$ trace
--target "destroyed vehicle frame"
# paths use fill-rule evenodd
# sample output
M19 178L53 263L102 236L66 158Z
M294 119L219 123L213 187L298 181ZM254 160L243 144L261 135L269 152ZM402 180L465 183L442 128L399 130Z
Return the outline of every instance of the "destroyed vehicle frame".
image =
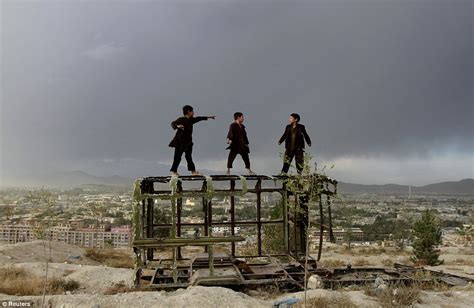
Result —
M301 288L304 283L304 262L300 262L305 254L307 243L308 198L309 190L316 187L320 213L320 232L318 260L321 256L321 250L324 230L328 230L332 235L331 206L331 198L337 194L337 181L321 174L314 174L304 177L311 186L294 193L288 187L288 182L302 176L271 176L259 175L245 176L227 175L164 177L147 177L136 180L133 199L133 247L135 255L136 275L135 286L162 289L169 289L194 285L257 285L271 283L277 283L283 286ZM262 244L262 228L267 225L280 226L283 234L280 253L266 252ZM263 193L278 193L281 197L282 219L263 219L262 214L262 197ZM255 226L256 252L239 256L235 243L244 242L246 238L236 235L237 226ZM203 222L183 222L183 201L188 198L200 199L202 206ZM236 216L237 199L249 194L254 196L256 211L254 219L241 220ZM213 202L217 198L226 198L229 203L230 220L217 222L213 221ZM169 201L171 216L169 222L157 222L159 217L153 217L157 207L167 206L157 200ZM190 246L204 246L204 253L198 253L188 258L182 257L182 248ZM203 229L203 236L185 237L182 230L187 227ZM211 229L217 226L230 228L230 236L214 236ZM328 205L329 226L324 225L322 195ZM156 258L157 250L172 249L172 258ZM228 253L215 253L215 246L224 243L231 245ZM308 263L308 270L316 270L316 260L311 259ZM157 236L157 230L169 229L169 236ZM183 188L185 183L192 183L194 188ZM249 183L256 184L249 188Z

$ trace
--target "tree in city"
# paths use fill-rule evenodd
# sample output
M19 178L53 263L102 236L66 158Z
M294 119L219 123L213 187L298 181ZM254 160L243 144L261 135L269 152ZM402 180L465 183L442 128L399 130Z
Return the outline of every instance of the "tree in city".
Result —
M48 275L49 263L51 259L51 254L52 250L51 243L51 227L52 227L54 218L53 217L54 213L52 211L56 204L56 196L50 191L43 188L39 190L30 191L26 197L26 201L30 202L41 208L42 206L44 217L46 221L35 233L41 241L42 239L43 253L45 260L45 273L41 306L44 307L45 305L45 299L48 283Z
M439 260L439 251L436 247L442 243L442 233L439 219L429 210L425 210L419 220L415 222L413 233L415 239L413 247L414 253L412 260L417 263L426 264L432 266L443 264L443 260Z

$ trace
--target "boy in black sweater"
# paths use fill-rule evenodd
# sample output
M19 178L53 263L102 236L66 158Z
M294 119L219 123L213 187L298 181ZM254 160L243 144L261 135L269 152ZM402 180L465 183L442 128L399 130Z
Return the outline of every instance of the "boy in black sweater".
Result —
M285 140L285 147L284 162L281 173L287 174L293 157L295 157L297 173L301 173L303 169L304 159L304 154L305 140L309 147L311 145L311 141L309 136L306 131L305 126L299 123L300 119L299 115L295 113L292 113L289 118L289 124L286 126L285 131L278 143L279 145Z
M196 171L195 165L192 159L192 151L193 145L192 138L193 126L194 124L203 120L215 119L215 116L202 116L194 117L194 112L192 106L187 105L183 107L183 112L184 116L177 119L171 123L172 128L177 131L175 136L170 143L168 147L173 147L175 148L173 164L170 171L174 177L178 175L177 171L181 160L182 154L185 153L185 157L187 161L188 170L192 172L192 175L202 175Z
M244 162L249 175L256 175L250 168L249 149L249 143L245 127L243 124L244 120L244 115L240 112L236 112L234 115L234 122L230 125L229 130L227 137L227 143L231 144L226 148L230 150L227 163L227 174L230 175L230 171L232 167L233 162L238 154L240 154Z

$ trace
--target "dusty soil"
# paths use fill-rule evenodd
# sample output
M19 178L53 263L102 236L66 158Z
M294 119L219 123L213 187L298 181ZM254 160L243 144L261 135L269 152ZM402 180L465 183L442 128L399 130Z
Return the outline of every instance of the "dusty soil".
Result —
M285 294L264 294L258 291L248 292L251 296L225 288L196 286L171 292L160 291L146 292L131 292L108 295L103 294L110 288L119 285L126 287L131 287L134 271L130 269L113 268L102 265L84 256L85 248L52 242L53 246L51 257L52 261L49 265L49 276L61 277L78 281L80 285L79 289L63 295L46 296L46 301L50 307L186 307L271 307L275 304L289 298L303 299L304 292ZM40 278L44 275L45 267L42 242L13 244L0 244L0 266L12 265L26 269ZM323 264L338 261L355 264L359 262L365 263L369 266L387 266L386 258L392 262L409 259L409 254L395 252L389 249L379 250L353 250L349 251L333 246L323 252ZM422 291L419 301L413 307L474 307L474 287L470 285L462 288L456 288L440 292ZM474 276L473 255L470 248L462 247L443 247L442 251L446 264L433 269L454 272ZM308 298L321 298L333 301L342 297L347 298L358 307L382 307L376 298L366 295L364 291L350 288L341 291L321 290L309 290L307 294ZM0 294L0 307L3 301L18 300L29 300L40 306L42 300L41 296L19 296ZM71 259L70 256L80 256L80 259Z
M289 298L296 298L303 302L304 292L289 294L270 300L261 300L242 293L219 287L205 287L197 286L170 292L132 292L113 295L85 294L46 296L46 302L51 307L60 307L64 308L73 307L186 307L225 307L234 308L247 307L251 308L258 307L271 307L275 304ZM412 307L474 307L474 291L454 291L452 292L422 292L420 301ZM329 298L333 300L343 296L347 298L358 307L382 307L375 299L365 295L363 291L341 291L319 290L309 290L306 298ZM29 296L19 297L0 294L0 301L25 300L34 302L38 307L41 303L41 296Z
M44 247L42 241L36 241L32 242L29 242L13 244L0 244L0 264L34 262L42 262L46 261ZM51 242L51 262L60 263L67 262L72 264L76 264L99 265L99 263L84 256L86 250L82 247L65 244L58 242ZM49 249L46 250L46 255L49 256ZM80 259L75 259L76 255L80 257ZM47 248L48 243L46 243Z

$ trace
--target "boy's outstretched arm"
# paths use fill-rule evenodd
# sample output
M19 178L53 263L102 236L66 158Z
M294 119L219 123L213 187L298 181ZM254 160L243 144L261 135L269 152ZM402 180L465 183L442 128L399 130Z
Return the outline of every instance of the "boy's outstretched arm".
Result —
M194 124L201 121L211 119L215 119L215 116L213 115L209 116L201 116L193 117L192 119L192 123Z

